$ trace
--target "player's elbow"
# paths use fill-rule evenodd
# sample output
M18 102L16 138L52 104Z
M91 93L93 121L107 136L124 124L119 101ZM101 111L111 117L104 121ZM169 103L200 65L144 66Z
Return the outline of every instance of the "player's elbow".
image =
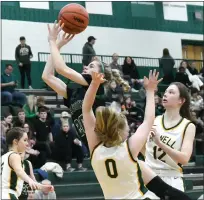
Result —
M179 159L179 163L183 165L187 165L190 159L190 157L186 155L182 155L180 161Z
M189 161L189 159L182 159L179 163L183 165L187 165Z
M47 76L46 73L43 72L42 76L42 80L43 78L44 82L47 82L48 78L48 74Z
M60 63L56 62L55 65L55 69L57 73L63 75L64 73L64 69L62 65Z

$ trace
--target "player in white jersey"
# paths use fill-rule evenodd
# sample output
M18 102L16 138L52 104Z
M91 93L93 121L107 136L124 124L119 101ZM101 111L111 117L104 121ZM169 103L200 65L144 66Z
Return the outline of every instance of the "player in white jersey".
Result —
M96 111L96 119L95 117L92 108L99 85L104 82L103 75L92 71L92 81L86 93L82 107L84 124L89 147L92 155L91 157L91 161L94 171L104 193L105 199L147 199L148 195L147 188L154 192L164 200L166 196L170 200L185 200L189 199L185 194L178 190L173 189L161 180L144 162L138 161L137 156L146 141L155 117L154 95L154 91L159 81L157 82L158 74L150 72L149 79L144 78L144 86L146 89L147 101L144 120L134 135L127 139L129 130L126 117L124 115L109 107L99 107Z
M182 178L183 174L182 169L182 165L187 164L190 159L192 153L195 134L195 125L191 122L190 109L190 97L187 89L182 83L176 82L170 85L166 90L164 94L162 103L166 110L164 115L156 117L152 131L148 139L146 144L145 161L148 166L168 184L184 192L184 186ZM157 198L153 194L152 198Z
M48 190L52 190L52 187L48 186L44 186L34 181L25 173L21 159L20 153L24 153L26 149L28 144L28 140L27 133L21 128L16 127L9 130L6 135L6 140L7 144L9 147L9 152L8 152L1 157L1 174L2 182L1 187L2 195L2 199L18 199L22 191L24 181L28 183L32 190L33 189L40 189L44 187Z

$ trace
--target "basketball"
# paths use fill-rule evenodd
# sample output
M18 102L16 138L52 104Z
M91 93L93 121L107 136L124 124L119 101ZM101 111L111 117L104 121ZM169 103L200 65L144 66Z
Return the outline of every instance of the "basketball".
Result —
M72 3L65 6L61 9L58 16L58 20L61 20L61 23L64 23L63 31L69 34L78 34L84 31L88 25L89 23L89 15L85 8L79 4Z

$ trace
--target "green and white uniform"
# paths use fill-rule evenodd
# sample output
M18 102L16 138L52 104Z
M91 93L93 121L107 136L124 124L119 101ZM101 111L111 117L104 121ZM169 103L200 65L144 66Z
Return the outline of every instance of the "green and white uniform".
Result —
M18 177L14 170L10 167L9 162L9 156L14 153L17 153L13 151L11 151L5 154L1 157L1 172L2 186L1 184L2 192L2 199L12 199L16 198L17 199L20 195L22 191L24 181ZM23 168L23 165L22 166Z
M145 163L158 175L168 184L182 191L184 191L184 186L182 178L183 176L183 172L182 165L176 162L160 148L159 148L149 136L149 137L146 144ZM183 140L185 133L186 130L188 126L192 122L186 119L187 118L182 118L176 125L170 128L166 128L164 125L164 117L162 114L161 116L157 116L154 122L154 125L156 125L157 132L160 134L160 139L163 143L176 150L181 151Z
M102 143L97 146L93 151L91 160L94 171L103 191L105 199L144 199L144 194L148 191L143 182L141 171L137 160L134 160L129 149L128 140L125 141L118 146L107 148Z

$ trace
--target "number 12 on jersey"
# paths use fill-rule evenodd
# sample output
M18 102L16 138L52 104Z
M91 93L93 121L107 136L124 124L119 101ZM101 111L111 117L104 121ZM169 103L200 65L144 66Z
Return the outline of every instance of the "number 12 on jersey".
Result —
M167 162L164 160L161 159L164 158L166 154L162 149L157 147L158 146L154 146L153 149L153 153L154 159L158 159L162 161L163 162Z

